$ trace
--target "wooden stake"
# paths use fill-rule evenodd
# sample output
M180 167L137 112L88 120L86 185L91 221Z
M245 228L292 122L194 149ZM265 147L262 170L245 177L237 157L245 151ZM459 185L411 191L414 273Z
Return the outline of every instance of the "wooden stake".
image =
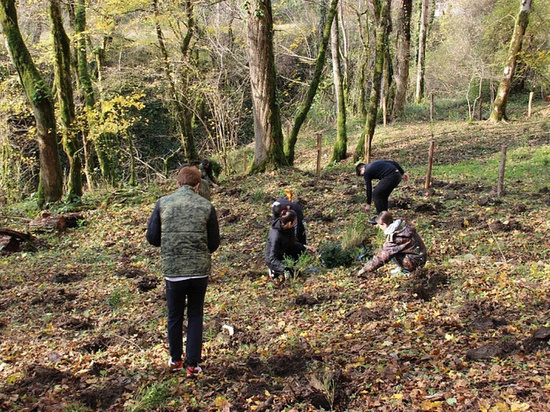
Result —
M433 139L430 143L429 151L428 168L426 176L425 187L426 191L430 188L431 184L431 176L433 161L434 154L435 142Z
M501 158L499 170L499 175L497 189L497 196L499 197L503 195L504 189L503 190L504 182L505 167L506 159L507 145L502 145L501 154Z
M530 92L529 96L528 113L528 118L531 118L532 114L532 104L534 93L535 92Z
M483 100L481 97L479 100L478 120L481 121L482 119L482 108Z
M383 96L382 99L383 118L383 126L386 127L387 123L387 108L386 104L387 104L386 100L386 96Z
M433 123L434 117L434 97L433 92L430 96L430 121L432 121Z
M370 143L370 135L366 135L365 137L364 154L364 160L366 164L368 164L370 159L370 149L369 151Z
M317 138L317 154L316 175L316 180L318 181L320 177L321 167L322 146L322 136L319 132L316 136Z

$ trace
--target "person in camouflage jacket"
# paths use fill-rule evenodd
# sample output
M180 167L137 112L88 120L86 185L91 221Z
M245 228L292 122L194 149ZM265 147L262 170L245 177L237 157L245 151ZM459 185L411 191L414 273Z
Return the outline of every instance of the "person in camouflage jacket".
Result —
M146 238L152 245L161 247L162 272L165 279L168 314L167 328L170 356L169 366L174 372L183 369L182 354L183 350L182 337L184 312L186 307L188 320L186 349L187 375L191 377L196 376L201 371L198 365L201 358L203 327L203 313L204 299L211 268L211 255L218 247L220 243L219 227L215 209L210 202L198 194L201 182L201 175L197 168L191 166L181 167L177 178L179 189L173 193L163 197L157 202L148 223Z
M424 243L418 234L414 226L401 219L394 221L390 212L384 211L377 216L376 221L378 225L384 232L386 239L382 249L368 262L364 266L359 273L372 272L383 266L391 260L395 261L402 272L411 272L425 265L427 257L427 251Z

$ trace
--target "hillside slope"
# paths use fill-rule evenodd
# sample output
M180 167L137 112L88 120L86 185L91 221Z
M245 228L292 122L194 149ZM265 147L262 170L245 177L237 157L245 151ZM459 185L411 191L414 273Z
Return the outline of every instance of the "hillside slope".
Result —
M268 281L263 254L270 216L269 205L289 187L305 210L309 242L316 247L342 240L352 228L363 228L365 243L374 249L382 242L377 228L365 226L363 182L354 175L351 159L329 169L325 164L331 153L323 158L324 171L317 182L314 173L315 157L314 142L303 141L296 167L264 175L226 178L213 198L222 229L222 246L216 251L205 311L204 375L195 382L166 371L165 308L158 250L146 244L143 231L157 197L174 189L172 185L88 195L84 224L63 234L40 234L33 248L0 258L0 410L86 411L90 410L285 411L536 410L548 410L550 381L549 339L550 313L550 213L550 136L546 118L504 125L451 123L398 125L378 131L373 157L397 159L414 178L398 187L389 200L394 215L413 221L428 245L430 257L425 270L408 277L391 275L385 266L374 276L359 278L355 273L362 263L330 270L315 261L313 269L279 287ZM502 143L508 145L506 195L498 199L494 193ZM423 190L429 141L436 140L432 195L426 197ZM2 225L18 227L15 208Z

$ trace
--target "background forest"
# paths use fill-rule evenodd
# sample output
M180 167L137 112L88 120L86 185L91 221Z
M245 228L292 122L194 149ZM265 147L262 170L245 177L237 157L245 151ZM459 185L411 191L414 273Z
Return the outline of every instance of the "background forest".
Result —
M82 174L85 188L103 185L119 186L165 175L183 161L215 156L226 174L241 172L245 165L252 169L259 164L258 141L266 137L255 131L249 67L264 46L247 41L253 24L246 24L250 15L262 18L267 14L247 2L160 1L156 0L51 2L26 0L15 3L22 38L42 79L57 97L56 122L45 129L57 127L56 140L65 142L60 150L64 191L69 200L81 197L78 179ZM279 120L275 120L268 149L275 152L276 161L258 168L292 165L295 139L314 139L315 133L338 134L331 160L339 161L355 150L355 159L363 155L365 134L373 139L376 121L384 121L472 120L488 118L508 55L520 2L503 0L405 1L350 1L284 1L266 5L272 10L273 30L272 42L276 76L271 79ZM6 47L0 50L1 157L0 198L2 202L19 200L37 192L39 171L36 138L40 131ZM549 1L534 1L511 86L513 99L525 101L532 91L535 103L547 96L550 85ZM367 121L358 147L347 148L346 120L351 125ZM338 19L329 38L323 29L334 14ZM436 109L430 113L429 106L432 95ZM281 158L284 137L286 158ZM256 123L273 121L257 118ZM379 49L377 39L385 40ZM244 162L243 150L250 157Z
M0 53L0 411L288 411L473 411L494 412L545 411L550 403L550 197L550 0L466 0L270 1L220 2L146 0L62 1L0 0L1 41ZM196 381L167 371L166 305L159 250L147 244L143 234L156 199L175 189L175 172L181 162L212 158L221 171L220 184L211 194L220 224L222 243L215 255L205 303L203 373ZM391 193L390 211L415 224L429 251L427 267L409 276L393 276L387 266L371 276L358 277L359 253L370 257L385 241L382 232L366 223L364 181L354 175L355 162L366 157L396 159L412 177ZM265 240L271 221L270 204L290 189L304 210L310 244L323 253L298 261L294 276L279 286L267 279L264 257ZM497 186L504 145L507 151L502 187ZM426 179L432 142L435 150L431 179ZM61 216L68 225L43 226Z

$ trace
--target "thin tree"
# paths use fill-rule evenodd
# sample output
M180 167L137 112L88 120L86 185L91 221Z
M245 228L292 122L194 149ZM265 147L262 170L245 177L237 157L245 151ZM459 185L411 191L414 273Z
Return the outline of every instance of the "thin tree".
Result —
M391 0L375 0L375 15L378 15L378 22L376 32L375 59L375 65L372 77L372 84L366 121L364 129L355 151L354 159L357 160L364 154L365 143L365 139L368 139L367 144L367 149L370 157L372 141L376 125L381 92L382 75L384 68L384 63L386 56L387 40L389 36Z
M71 69L71 64L70 41L64 29L59 0L50 0L50 7L49 9L54 50L54 66L56 91L59 103L60 120L63 127L62 142L63 147L68 159L69 165L69 173L67 185L67 199L71 202L79 202L82 195L82 167L79 153L81 145L74 127L75 115L75 109L72 82Z
M38 195L38 202L41 208L45 203L58 201L62 196L62 178L56 131L56 123L54 107L51 91L40 75L24 42L18 25L17 12L14 0L0 0L0 20L13 63L17 71L22 85L33 111L36 122L40 169L40 177Z
M425 61L427 32L428 10L428 6L429 0L421 0L420 20L419 29L418 49L417 58L416 88L415 95L415 101L417 104L421 103L424 97L424 85L425 65Z
M249 57L249 66L253 106L255 145L255 150L253 162L249 168L249 172L261 172L278 168L287 164L283 146L283 136L279 105L277 101L276 78L273 43L273 21L271 0L253 0L245 4L247 15L247 37Z
M519 14L516 20L514 29L509 49L508 58L502 79L499 85L496 97L490 119L494 122L498 122L502 120L506 120L506 106L517 62L517 57L522 48L523 38L528 24L530 11L532 0L520 0L520 9Z
M337 112L337 136L331 159L331 162L337 162L346 158L347 146L346 115L346 109L344 93L344 89L342 75L342 68L340 58L340 40L338 19L338 15L337 13L333 21L331 32L331 46L333 73Z
M401 0L401 5L397 19L396 37L395 70L394 76L395 90L393 109L393 117L399 117L403 116L409 77L410 51L411 41L411 26L412 0Z
M305 98L298 111L298 113L294 119L292 130L285 146L285 153L288 164L292 165L294 161L295 151L295 146L297 141L297 137L301 127L305 121L312 105L320 82L323 69L325 62L326 53L331 33L331 27L337 10L338 0L332 0L324 25L323 32L315 64L314 74L307 90Z
M188 161L196 160L199 156L196 148L192 131L191 117L191 113L183 99L182 93L178 93L165 42L164 36L160 22L159 15L158 0L153 0L152 4L153 8L158 45L161 52L164 73L169 85L170 101L170 107L174 117L176 126L180 139L185 159ZM194 30L193 7L191 1L186 1L185 8L188 28L180 46L180 50L185 61L189 51L189 47ZM188 79L183 77L181 84L187 85ZM184 90L183 95L188 91Z
M84 112L94 111L95 99L92 82L88 69L86 37L86 13L85 0L78 0L75 9L74 23L76 35L77 51L76 55L77 65L78 81L84 100ZM82 130L82 134L84 154L84 167L88 188L90 190L93 186L93 147L92 142L89 138L89 126L85 115Z

